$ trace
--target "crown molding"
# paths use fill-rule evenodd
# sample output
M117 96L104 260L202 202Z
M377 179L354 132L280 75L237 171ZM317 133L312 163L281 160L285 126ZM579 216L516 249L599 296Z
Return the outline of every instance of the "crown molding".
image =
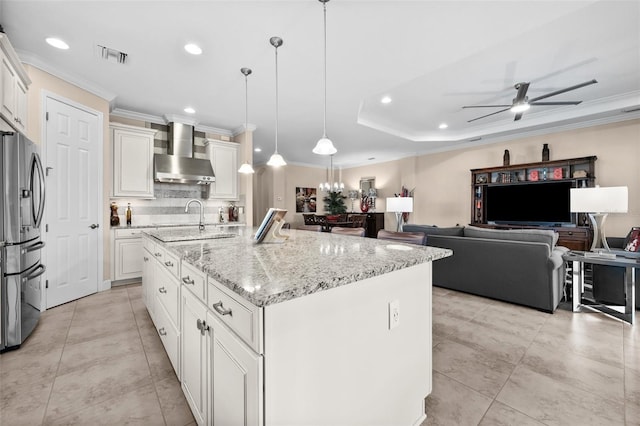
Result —
M74 74L63 71L44 62L37 56L26 51L18 50L17 52L22 62L26 64L30 65L61 79L66 82L74 85L105 100L111 104L117 96L115 93L111 92L96 84Z
M130 119L152 123L157 124L161 124L163 125L167 123L163 117L147 114L137 112L123 109L119 108L114 108L110 113L110 115Z
M245 126L244 124L232 130L232 136L234 137L245 132ZM253 132L257 129L256 125L251 123L247 123L246 130Z

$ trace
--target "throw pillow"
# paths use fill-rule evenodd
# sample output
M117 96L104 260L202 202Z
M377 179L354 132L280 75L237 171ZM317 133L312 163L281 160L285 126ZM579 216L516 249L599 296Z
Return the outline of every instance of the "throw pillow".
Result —
M640 252L640 227L633 227L627 236L625 242L624 246L624 250L630 252Z

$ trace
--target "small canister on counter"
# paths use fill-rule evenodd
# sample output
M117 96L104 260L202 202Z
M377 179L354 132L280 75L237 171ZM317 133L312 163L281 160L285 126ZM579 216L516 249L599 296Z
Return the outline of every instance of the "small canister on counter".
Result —
M118 214L118 207L116 203L112 201L110 208L111 211L110 216L110 225L113 226L119 226L120 224L120 220Z

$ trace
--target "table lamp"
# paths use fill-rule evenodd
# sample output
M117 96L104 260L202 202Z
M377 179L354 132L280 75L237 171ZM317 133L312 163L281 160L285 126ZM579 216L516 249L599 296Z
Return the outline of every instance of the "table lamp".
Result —
M570 188L570 211L573 213L587 213L592 223L594 231L594 236L591 251L602 248L607 251L610 251L605 234L604 225L608 213L626 213L628 210L628 187L624 186L616 187L600 187L596 186L591 188Z
M390 197L386 199L386 211L395 213L397 220L397 231L401 233L403 224L402 213L407 213L413 212L413 197Z

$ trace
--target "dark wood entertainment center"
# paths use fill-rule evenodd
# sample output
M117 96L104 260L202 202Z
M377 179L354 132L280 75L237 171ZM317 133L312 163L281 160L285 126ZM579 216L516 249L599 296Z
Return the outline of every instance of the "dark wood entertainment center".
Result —
M571 224L567 226L561 226L505 224L487 223L487 199L486 194L488 186L503 185L515 186L535 182L542 184L549 182L570 182L574 188L595 186L595 166L596 156L550 161L476 169L471 169L471 225L475 226L502 229L523 229L527 228L544 229L552 229L559 233L558 244L573 250L589 250L592 239L592 231L584 214L572 214Z

